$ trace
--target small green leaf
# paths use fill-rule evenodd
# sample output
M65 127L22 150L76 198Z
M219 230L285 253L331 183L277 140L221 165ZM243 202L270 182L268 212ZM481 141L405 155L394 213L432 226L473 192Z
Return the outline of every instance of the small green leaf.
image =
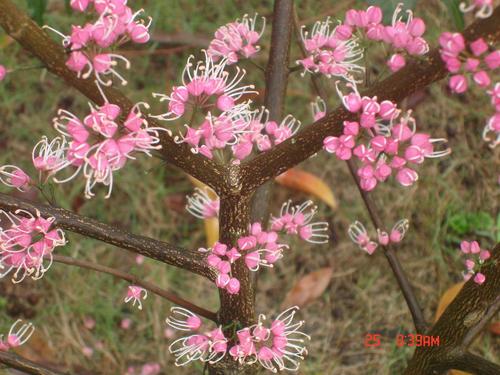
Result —
M32 17L39 25L43 25L44 23L43 19L44 15L45 12L47 8L48 0L28 0L28 6L31 11Z
M463 1L461 0L444 0L444 1L453 20L454 24L458 31L462 31L464 28L464 20L463 13L462 13L459 8L459 4Z

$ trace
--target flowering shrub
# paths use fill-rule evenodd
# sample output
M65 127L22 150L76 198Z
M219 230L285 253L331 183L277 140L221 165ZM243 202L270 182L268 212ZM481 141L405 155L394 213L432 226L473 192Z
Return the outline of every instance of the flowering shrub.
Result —
M56 137L43 136L32 151L33 174L11 163L0 167L0 183L23 194L37 189L48 202L48 206L1 194L0 261L0 278L12 274L12 282L41 278L55 260L109 274L129 282L124 301L141 310L149 292L176 303L166 321L165 338L173 339L173 329L188 333L172 341L168 348L178 367L198 360L215 369L222 362L239 369L256 363L270 372L297 371L307 355L306 342L311 339L304 321L295 321L299 306L287 308L267 324L265 315L255 313L255 288L250 275L263 267L274 268L293 249L292 236L312 244L323 245L331 242L328 221L314 221L319 209L310 199L298 205L289 200L282 204L279 214L268 219L251 219L250 199L258 187L321 150L348 164L377 232L375 238L358 219L349 226L347 236L362 250L372 255L380 245L389 260L420 332L427 328L418 304L394 251L404 238L410 225L407 219L398 220L390 231L384 226L369 192L392 176L402 187L415 186L426 159L450 156L446 138L433 138L429 133L418 131L415 113L398 103L411 91L437 80L444 65L450 74L449 87L452 93L464 94L472 82L488 94L495 111L482 132L492 149L500 142L500 87L495 75L500 65L500 53L485 30L471 42L460 33L444 32L439 38L441 60L429 61L425 21L397 4L389 25L384 25L382 8L373 5L364 10L349 9L341 21L317 21L310 30L300 29L303 56L296 60L300 69L314 77L335 77L335 81L324 80L337 92L340 105L336 112L328 112L327 95L319 95L311 105L314 123L304 128L294 115L286 114L268 99L286 93L286 78L280 94L266 86L265 106L255 107L253 102L260 91L256 82L249 82L244 66L262 50L266 19L246 15L217 29L212 40L199 55L190 55L182 70L180 82L165 93L152 93L163 113L149 113L150 104L143 101L132 104L111 85L128 83L121 69L129 70L132 64L115 50L125 44L144 44L150 40L151 17L143 19L143 9L134 12L125 0L70 0L71 9L94 18L92 22L73 26L68 36L48 26L44 27L61 35L63 48L53 43L52 48L68 58L51 69L93 99L100 98L84 117L60 108L53 121ZM114 174L142 154L162 157L207 185L187 197L186 210L198 219L219 219L221 238L195 252L88 219L58 207L52 192L52 183L66 183L82 175L85 180L84 197L90 200L102 184L106 190L105 198L112 196ZM137 253L135 264L141 266L146 256L196 273L211 280L219 290L221 309L216 313L203 309L167 290L125 272L56 254L55 249L67 243L63 229L86 235ZM385 63L392 73L405 69L411 73L420 60L435 70L402 88L383 91L378 84L368 95L359 92L368 88L366 52L376 42L391 52ZM477 295L496 286L491 252L472 242L462 241L459 248L467 257L464 277ZM11 328L6 338L0 337L1 352L26 343L33 331L32 323L19 327L19 320ZM464 12L473 11L478 18L493 15L493 2L481 0L460 6ZM13 24L28 24L39 37L47 37L32 22L4 22L10 12L0 13L0 23L17 38L30 38L29 34L10 29ZM128 367L127 374L153 375L161 372L159 363L153 362ZM289 10L287 31L273 34L272 52L277 43L289 50L292 15ZM267 81L281 81L272 70L277 55L271 52ZM386 79L396 85L406 79L402 71ZM16 73L0 65L0 82ZM118 324L125 331L134 326L128 317ZM89 358L95 353L91 346L83 346L82 354ZM90 331L97 322L89 317L84 325ZM281 61L286 76L294 72ZM202 318L216 323L208 329ZM184 129L172 137L175 127ZM7 2L0 0L0 12ZM44 52L34 54L44 60Z

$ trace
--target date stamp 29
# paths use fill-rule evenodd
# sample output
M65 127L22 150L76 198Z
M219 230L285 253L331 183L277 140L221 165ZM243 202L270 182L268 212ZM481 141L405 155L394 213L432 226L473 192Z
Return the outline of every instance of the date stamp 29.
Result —
M380 347L383 342L387 342L389 340L395 340L396 347L431 347L440 345L441 341L439 336L435 336L419 334L397 334L395 338L390 338L385 337L381 334L375 333L366 333L364 340L364 346L367 348L375 348Z

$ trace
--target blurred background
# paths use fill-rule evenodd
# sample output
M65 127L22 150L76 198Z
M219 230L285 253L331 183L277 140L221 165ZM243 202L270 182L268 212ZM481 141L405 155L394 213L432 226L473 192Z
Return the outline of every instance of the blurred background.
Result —
M347 227L358 219L374 234L362 201L345 164L323 152L299 166L321 179L330 188L338 204L335 209L313 196L319 207L318 217L330 223L331 241L325 245L313 246L297 240L276 268L262 271L257 294L257 312L272 316L281 311L280 306L294 286L305 302L299 317L307 322L305 332L311 335L308 358L302 364L299 374L400 374L414 348L395 346L395 335L415 332L409 311L381 250L370 256L357 248L347 237ZM444 81L414 94L401 104L403 108L413 108L419 130L448 140L453 152L449 157L427 161L419 168L420 178L415 186L405 189L392 180L378 186L372 195L389 230L398 219L409 218L410 228L397 253L429 321L433 320L443 292L462 280L463 261L458 250L461 239L478 240L483 248L491 248L499 239L499 152L491 150L480 137L491 107L487 96L475 89L460 97L451 96ZM203 366L199 363L183 369L176 368L167 347L178 336L164 324L171 304L151 294L142 311L123 303L128 283L88 270L55 264L42 280L13 285L8 277L0 281L0 332L5 333L17 317L33 321L37 329L33 338L18 351L32 360L54 365L76 374L141 374L145 363L159 363L161 374L202 374ZM207 244L204 223L185 212L186 194L193 193L193 185L184 173L158 159L142 157L117 173L112 197L105 201L103 189L91 201L83 197L84 180L80 178L56 188L57 204L83 215L187 248L197 249ZM123 89L134 101L148 101L156 114L166 109L151 97L151 92L166 92L179 81L187 57L206 47L218 27L246 14L258 13L271 21L272 1L129 0L134 9L143 7L153 19L153 40L145 46L124 46L120 52L132 62L132 70L124 73L130 84ZM56 137L51 121L61 107L83 117L88 111L87 99L41 68L11 73L0 85L0 164L16 164L31 172L31 150L41 136ZM56 252L124 270L156 283L210 309L218 309L218 293L216 287L204 279L154 261L137 259L135 254L67 232L69 244ZM405 3L427 22L426 40L434 47L441 31L458 29L464 20L449 9L451 1L417 0ZM72 23L83 24L86 15L71 13L64 1L16 1L42 23L67 33ZM299 24L309 25L328 16L342 18L349 7L364 8L369 4L358 1L297 0ZM290 76L285 109L306 125L312 122L309 103L316 98L308 75L302 78L298 71ZM38 62L0 31L0 63L10 68L38 66ZM474 351L491 360L499 359L500 346L497 330L486 330L474 345ZM277 185L273 193L271 212L278 215L281 203L289 198L298 203L312 197L304 192ZM375 80L381 77L386 56L382 49L370 48L367 66ZM247 79L263 94L263 73L245 61ZM259 44L264 46L253 62L265 67L269 50L269 26ZM333 109L339 104L332 80L321 80L330 97L327 108ZM366 333L381 333L383 342L379 348L364 347ZM386 10L389 21L397 1L376 1ZM294 39L291 55L292 64L301 56ZM264 98L262 94L253 99L258 107ZM318 293L312 291L318 284L325 285ZM33 191L28 198L42 201ZM303 276L315 281L304 284Z

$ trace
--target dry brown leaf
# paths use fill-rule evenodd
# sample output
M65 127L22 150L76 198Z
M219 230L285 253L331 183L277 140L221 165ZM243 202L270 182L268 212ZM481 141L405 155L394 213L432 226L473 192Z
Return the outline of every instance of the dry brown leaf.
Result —
M332 276L333 270L331 267L325 267L306 275L297 281L293 288L289 291L282 304L282 310L292 306L296 306L303 307L312 302L321 296L328 286Z
M292 168L275 178L279 184L288 188L314 195L324 201L332 210L336 210L338 205L333 193L329 186L320 178L312 174L297 168Z

